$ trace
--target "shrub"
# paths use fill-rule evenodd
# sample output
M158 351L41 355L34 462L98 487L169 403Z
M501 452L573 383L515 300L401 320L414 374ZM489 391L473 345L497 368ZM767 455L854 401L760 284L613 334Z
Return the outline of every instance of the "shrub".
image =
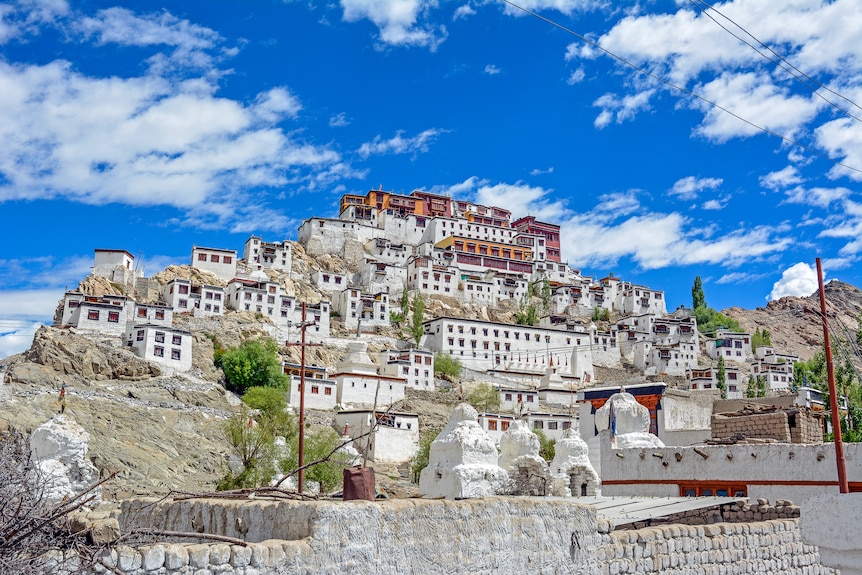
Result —
M270 337L258 340L248 340L242 343L239 347L228 350L221 357L221 365L227 379L227 388L241 395L251 387L271 387L285 390L289 382L287 376L283 373L277 345Z
M499 410L501 402L499 390L487 383L482 383L475 387L467 396L468 401L480 412L493 412Z
M462 370L462 366L460 360L453 356L446 354L435 354L434 359L434 370L435 376L444 377L454 381L460 377Z

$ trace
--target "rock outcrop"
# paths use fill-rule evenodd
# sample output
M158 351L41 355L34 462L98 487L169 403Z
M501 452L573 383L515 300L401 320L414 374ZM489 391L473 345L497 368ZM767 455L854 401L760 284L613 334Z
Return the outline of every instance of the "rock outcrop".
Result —
M161 371L158 365L144 361L131 352L121 347L104 343L76 334L69 330L60 330L44 326L36 332L31 349L24 354L24 359L45 369L19 369L19 365L12 367L12 379L37 383L34 379L49 378L55 376L70 376L87 380L140 380L160 375Z
M68 415L56 415L52 419L35 429L29 439L30 448L36 464L38 476L32 478L43 491L42 495L48 504L55 504L78 495L98 481L100 473L87 457L90 435ZM96 488L91 493L96 496L95 504L101 497L101 488Z

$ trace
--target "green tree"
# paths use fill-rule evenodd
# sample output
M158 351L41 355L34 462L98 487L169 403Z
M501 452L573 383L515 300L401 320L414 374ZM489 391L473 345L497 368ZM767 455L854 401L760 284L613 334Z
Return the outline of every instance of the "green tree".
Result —
M752 334L751 345L753 351L756 351L757 347L766 346L771 346L771 334L765 329L758 329Z
M516 324L534 326L538 320L537 308L529 294L524 294L519 302L519 308L514 314Z
M596 307L593 312L592 319L594 321L610 321L610 311L606 308L600 307Z
M419 344L424 333L424 316L425 304L421 294L417 292L414 296L413 303L413 312L411 334L417 345Z
M533 433L538 437L540 445L539 455L548 463L552 462L555 455L555 446L556 440L548 438L546 434L540 429L533 429Z
M703 289L701 277L699 275L695 278L691 292L692 296L692 309L696 309L700 307L706 307L705 293Z
M754 374L751 374L746 388L745 397L748 398L753 398L757 397L757 385Z
M717 378L717 386L721 391L721 396L724 400L727 398L726 371L725 363L723 357L724 356L719 355L718 362L716 380Z
M410 467L412 482L418 485L421 472L429 464L430 454L430 447L437 434L436 430L424 432L420 435L418 451L410 460Z
M242 395L249 387L272 387L284 390L288 385L288 378L283 372L277 344L270 337L256 340L248 340L242 343L239 347L228 350L221 356L221 365L227 379L227 389Z
M286 392L276 388L268 387L250 387L242 397L243 402L252 409L259 411L259 418L266 418L273 427L276 434L285 438L289 442L293 436L298 433L295 418L287 410Z
M759 375L757 378L757 397L766 397L767 393L767 385L765 376Z
M481 383L474 388L467 396L468 402L474 406L479 412L495 412L499 410L501 402L499 390L493 386L487 383Z
M314 482L319 484L321 493L328 493L343 485L343 470L354 463L353 458L346 453L336 452L331 454L327 460L307 468L304 473L305 482ZM332 428L325 428L311 431L305 435L304 454L304 462L308 464L319 459L323 459L341 444L341 438ZM287 473L294 472L298 467L298 436L289 442L290 448L289 456L284 458L278 463L282 472Z
M276 429L274 423L267 417L255 418L251 409L243 404L239 412L227 420L223 429L232 453L239 459L242 469L236 472L229 470L217 484L219 490L253 487L268 483L276 473L275 461L276 457L275 448Z
M401 314L406 316L409 308L410 301L409 296L409 292L405 283L400 299Z
M451 381L455 381L460 377L462 370L462 365L459 359L451 355L437 353L434 357L434 375L440 377L444 377Z

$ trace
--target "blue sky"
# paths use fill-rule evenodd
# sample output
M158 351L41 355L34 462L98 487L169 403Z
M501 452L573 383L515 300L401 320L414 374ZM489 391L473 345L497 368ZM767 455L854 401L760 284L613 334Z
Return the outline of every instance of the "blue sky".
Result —
M188 263L192 244L239 249L252 232L268 240L295 239L299 223L312 215L335 217L339 196L380 187L394 191L430 190L501 207L563 225L563 258L587 275L616 275L666 291L669 307L689 303L692 280L702 275L709 305L754 307L785 294L808 294L815 290L814 258L823 257L826 276L861 285L862 213L862 5L856 0L736 0L715 4L710 18L691 1L617 2L593 0L524 0L521 4L691 93L685 94L631 68L560 29L499 1L345 0L338 2L78 2L28 0L0 5L0 216L4 239L0 253L0 357L27 348L36 322L49 321L58 298L90 271L94 248L125 249L136 255L148 275L172 263ZM772 48L772 63L715 23L756 44L745 32ZM693 96L692 92L775 134L771 136ZM806 74L808 86L795 80L788 70Z

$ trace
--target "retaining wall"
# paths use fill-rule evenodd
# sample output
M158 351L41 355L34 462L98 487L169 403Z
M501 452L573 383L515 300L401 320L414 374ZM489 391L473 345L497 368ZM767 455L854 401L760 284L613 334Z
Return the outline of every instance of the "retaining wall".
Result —
M221 502L197 500L195 504L210 504L227 526L238 517L259 517L248 509L260 507L278 511L282 530L293 540L266 540L242 546L225 544L167 543L138 548L119 547L105 558L127 575L244 575L373 573L382 575L411 574L503 573L613 575L619 573L677 575L703 573L814 575L835 573L821 565L816 547L802 543L797 519L734 524L724 523L699 526L672 525L616 532L607 520L597 520L594 508L563 499L494 497L483 499L456 501L410 499L381 502L281 502L273 506L268 502ZM192 517L186 501L181 509L170 510L162 504L151 507L152 526L167 529L182 528ZM250 526L245 536L265 533Z

